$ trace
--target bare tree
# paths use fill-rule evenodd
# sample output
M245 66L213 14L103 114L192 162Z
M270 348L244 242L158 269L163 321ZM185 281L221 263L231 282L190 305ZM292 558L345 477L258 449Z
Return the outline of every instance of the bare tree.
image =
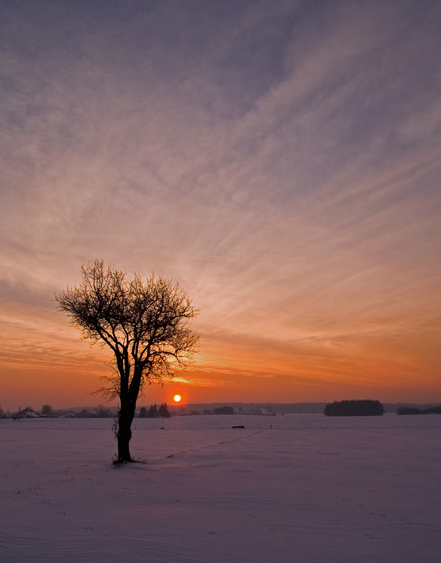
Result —
M132 434L131 427L135 412L137 400L144 384L172 377L175 370L187 366L191 360L195 351L198 337L188 326L189 320L195 317L197 313L185 291L176 283L161 277L155 279L154 275L143 281L137 273L130 277L124 271L104 265L103 261L96 260L81 267L82 283L55 296L61 310L68 314L73 325L79 329L84 337L109 347L112 352L114 375L106 378L107 385L99 391L109 398L119 398L119 404L116 429L118 447L117 462L132 462L129 446Z
M50 416L54 414L54 410L52 406L48 404L46 404L42 406L41 411L40 410L41 415Z

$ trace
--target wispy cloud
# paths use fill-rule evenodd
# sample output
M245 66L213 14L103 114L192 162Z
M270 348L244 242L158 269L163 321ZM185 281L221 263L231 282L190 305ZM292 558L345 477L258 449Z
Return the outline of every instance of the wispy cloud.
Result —
M223 368L271 376L338 381L346 357L348 379L359 354L360 368L353 377L379 379L408 365L418 387L418 363L428 365L425 377L432 382L434 365L433 338L420 335L439 335L439 325L433 313L439 290L440 223L439 154L441 139L439 8L432 2L269 2L134 2L109 2L90 5L59 1L57 9L44 2L5 4L0 55L5 74L0 117L0 148L2 152L0 228L1 291L4 301L48 323L54 291L79 280L79 265L96 257L146 275L153 270L182 282L202 311L198 324L207 345L201 361L221 385ZM42 330L41 339L50 349L53 335ZM259 368L258 357L273 349ZM70 337L60 346L76 347Z

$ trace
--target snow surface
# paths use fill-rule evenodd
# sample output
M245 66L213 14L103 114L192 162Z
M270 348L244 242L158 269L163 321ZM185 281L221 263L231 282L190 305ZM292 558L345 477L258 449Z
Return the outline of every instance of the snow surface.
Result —
M146 461L117 468L110 464L116 448L110 419L76 419L0 420L0 562L155 562L168 563L283 562L320 563L371 562L428 563L441 561L441 441L441 415L328 418L322 415L248 416L201 416L135 420L132 453ZM232 425L244 425L245 429L233 429Z

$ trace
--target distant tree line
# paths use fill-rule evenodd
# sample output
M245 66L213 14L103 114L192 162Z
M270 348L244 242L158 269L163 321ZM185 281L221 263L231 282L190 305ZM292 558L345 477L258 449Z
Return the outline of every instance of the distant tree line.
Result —
M0 405L0 419L12 418L17 420L35 418L115 418L116 410L100 406L87 408L80 410L56 410L50 405L46 404L38 411L34 410L29 406L14 412L4 412ZM378 401L353 401L341 401L327 404L324 409L324 415L329 416L372 416L384 414L383 405ZM422 405L420 409L414 405L400 406L396 409L396 415L441 414L441 406L432 406ZM150 408L142 407L139 412L139 418L165 418L171 416L168 406L164 403L158 406L154 403ZM210 410L204 410L202 414L224 414L229 415L236 414L232 406L221 406ZM191 414L201 414L197 411L192 411Z
M0 418L11 418L17 420L21 419L40 418L114 418L116 414L114 410L108 408L102 407L78 410L55 410L51 405L43 405L39 412L28 406L24 409L20 408L17 411L4 413L0 408Z
M406 415L429 414L441 414L441 406L437 406L431 407L425 409L421 409L414 407L410 407L402 406L397 409L397 415Z
M336 401L332 403L328 403L325 407L324 412L325 416L380 416L384 414L384 406L377 400L344 400L342 401Z
M151 405L147 411L146 407L141 407L139 414L139 418L166 418L171 417L169 410L166 403L162 403L159 407L155 404Z
M74 410L55 410L51 405L43 405L39 412L28 406L23 409L19 408L18 411L5 413L0 406L0 418L26 419L33 418L115 418L116 414L115 410L103 407L92 408L73 411ZM139 413L139 417L144 418L166 418L171 417L167 404L163 402L159 407L155 404L148 409L142 407Z
M222 415L228 415L235 414L234 409L230 406L220 406L222 407L215 408L212 410L213 414Z

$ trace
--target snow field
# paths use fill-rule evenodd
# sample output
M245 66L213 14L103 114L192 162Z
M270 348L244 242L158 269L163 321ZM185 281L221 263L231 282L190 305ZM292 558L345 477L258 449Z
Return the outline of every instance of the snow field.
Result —
M198 416L159 420L135 419L133 428L132 453L146 462L113 468L111 461L116 448L110 419L46 419L0 422L0 563L114 562L209 563L287 562L335 563L363 562L439 563L441 550L440 470L441 454L441 418L435 415L332 419L319 415L272 416ZM244 425L245 429L232 429L232 425Z

